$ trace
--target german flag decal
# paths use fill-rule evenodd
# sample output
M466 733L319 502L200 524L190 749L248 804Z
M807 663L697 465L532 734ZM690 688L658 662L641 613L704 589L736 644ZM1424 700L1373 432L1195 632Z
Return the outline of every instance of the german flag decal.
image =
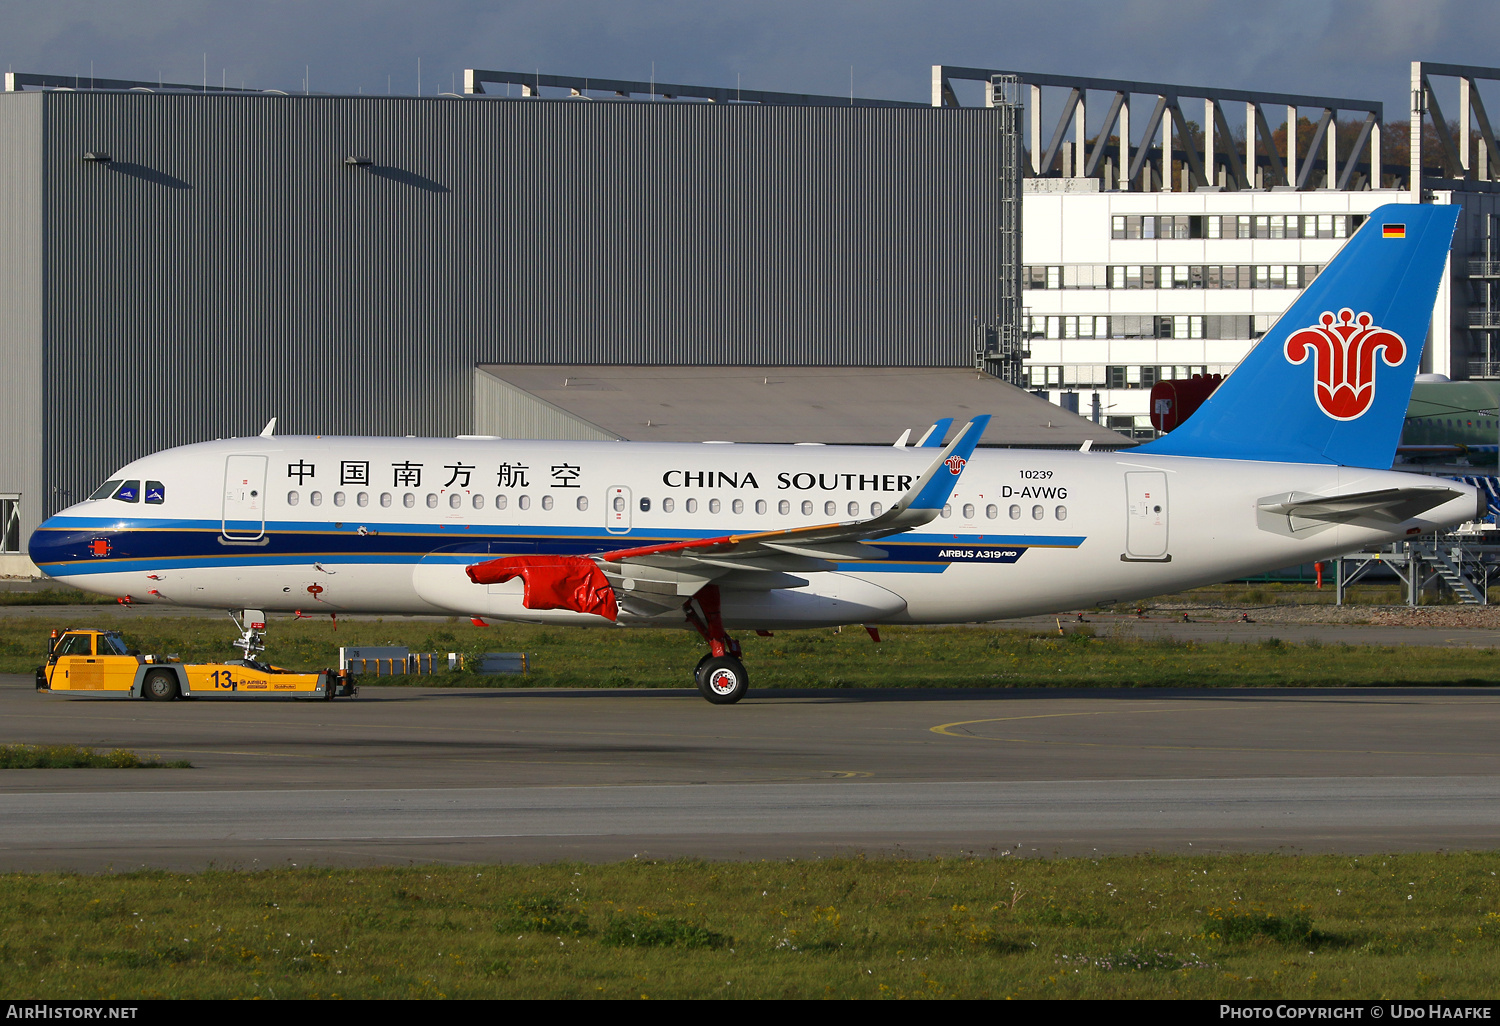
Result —
M1383 238L1390 239L1404 239L1406 236L1406 226L1402 223L1385 223L1382 227L1382 232Z

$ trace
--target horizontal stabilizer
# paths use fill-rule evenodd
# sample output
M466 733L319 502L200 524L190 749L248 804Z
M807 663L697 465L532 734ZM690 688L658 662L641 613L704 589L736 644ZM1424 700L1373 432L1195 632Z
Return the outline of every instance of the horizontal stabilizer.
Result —
M1258 508L1263 512L1304 519L1338 522L1367 518L1394 523L1402 522L1463 495L1461 491L1440 487L1404 487L1334 496L1307 496L1289 495L1284 498L1262 500Z

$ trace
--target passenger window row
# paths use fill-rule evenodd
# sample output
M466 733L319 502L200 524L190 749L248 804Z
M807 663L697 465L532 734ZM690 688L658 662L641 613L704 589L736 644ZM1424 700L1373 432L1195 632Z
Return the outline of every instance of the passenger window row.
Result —
M818 503L804 498L796 507L802 516L813 516L819 509ZM821 505L821 514L831 518L840 515L840 503L826 499ZM843 512L850 518L860 517L863 506L859 501L851 501L843 506ZM978 510L975 504L966 503L961 506L962 520L969 521L976 519ZM783 499L776 503L776 512L782 516L791 516L794 508L791 500ZM748 507L745 500L737 498L729 501L730 512L742 516ZM1006 512L1010 520L1021 520L1026 512L1020 504L1010 504ZM416 493L406 492L400 496L401 505L408 509L416 508L418 499ZM1048 511L1042 504L1030 506L1029 514L1032 520L1045 520ZM712 498L707 501L707 512L714 515L724 511L723 499ZM676 511L677 501L669 496L660 501L660 512L670 514ZM682 504L685 512L691 515L700 511L700 503L697 498L687 498ZM344 491L333 492L331 499L333 507L344 507L350 499ZM352 496L357 507L369 507L372 493L358 492ZM391 508L396 500L391 492L382 492L377 499L380 507ZM447 501L451 509L460 509L463 505L463 493L453 491ZM308 504L318 508L324 501L323 492L315 490L308 493ZM994 504L984 506L984 517L991 520L1000 519L1000 507ZM771 510L768 500L754 500L754 514L765 515ZM521 494L515 498L517 509L530 510L532 501L529 495ZM487 502L485 495L474 494L469 502L474 509L485 509ZM885 505L877 501L868 504L868 517L879 517ZM493 502L493 509L503 510L509 507L509 496L497 495ZM287 505L296 507L301 503L301 492L292 489L287 495ZM427 508L436 509L441 504L437 493L428 493L424 500ZM1059 505L1052 510L1052 517L1059 521L1068 519L1067 506ZM577 510L584 513L589 509L589 498L579 495L574 502ZM554 496L543 495L540 502L541 510L554 510ZM654 500L643 496L638 503L641 512L651 512ZM626 500L619 495L613 500L617 512L623 512ZM954 511L952 504L946 504L941 513L943 518L952 518Z
M358 507L369 507L372 501L372 493L362 491L351 495L340 490L331 494L332 506L343 507L351 501ZM813 516L821 507L812 500L802 500L796 507L803 516ZM412 509L418 506L418 494L406 491L398 498L402 507ZM840 504L832 499L821 503L822 516L839 516ZM311 490L305 495L310 506L321 507L326 499L323 491ZM842 507L848 517L859 517L864 506L859 501L850 501ZM378 506L391 509L398 499L389 491L378 494ZM733 514L743 515L749 505L744 499L729 500L728 507ZM452 510L464 507L463 492L451 492L446 503ZM776 512L783 516L793 515L793 501L783 499L776 502ZM660 500L660 513L675 513L678 504L676 499L670 497ZM682 501L683 510L690 515L700 511L700 502L696 497ZM506 494L494 496L493 507L496 511L508 509L511 499ZM718 514L724 510L724 500L712 498L707 501L707 513ZM303 496L300 490L292 489L286 495L287 506L301 505ZM489 501L483 494L473 494L469 504L477 510L486 508ZM423 500L428 509L436 509L442 504L438 493L428 493ZM530 510L532 503L531 496L523 494L514 498L517 509ZM762 499L753 502L754 514L765 515L770 511L769 501ZM879 501L868 503L868 516L880 516L886 506ZM585 512L590 508L589 498L581 495L575 498L576 510ZM541 510L554 510L554 496L545 494L540 501ZM651 512L654 500L643 496L639 501L640 512ZM617 511L624 511L625 498L618 496L613 500Z
M974 521L977 511L975 504L967 503L962 506L961 513L963 521ZM1039 521L1046 518L1047 512L1043 505L1035 504L1030 507L1030 518ZM1007 511L1010 520L1021 520L1025 512L1020 504L1010 504ZM984 509L984 517L991 520L999 519L1000 507L994 504L987 504ZM1068 511L1065 505L1057 505L1052 512L1054 519L1062 521L1067 519ZM952 504L946 504L940 515L945 518L951 518L953 514Z

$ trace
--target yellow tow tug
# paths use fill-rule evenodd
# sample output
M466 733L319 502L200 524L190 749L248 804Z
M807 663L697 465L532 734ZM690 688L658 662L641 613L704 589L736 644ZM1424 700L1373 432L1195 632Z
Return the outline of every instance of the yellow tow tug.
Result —
M243 658L220 663L184 664L175 656L143 655L130 649L118 632L78 627L52 632L45 665L36 669L36 690L57 693L81 693L169 701L179 698L218 697L286 697L318 699L353 696L358 691L350 674L335 670L307 673L286 670L257 661L256 656L264 649L265 617L259 610L243 610L242 619L231 614L242 634L233 644L243 652Z

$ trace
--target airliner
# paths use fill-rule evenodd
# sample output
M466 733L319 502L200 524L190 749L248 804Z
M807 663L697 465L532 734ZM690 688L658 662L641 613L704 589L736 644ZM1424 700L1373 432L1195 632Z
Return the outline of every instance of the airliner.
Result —
M47 575L80 588L144 603L327 613L441 614L564 625L674 627L697 631L709 647L693 677L703 697L719 705L741 700L750 680L733 631L988 621L1178 590L1332 556L1481 518L1485 501L1470 484L1390 471L1457 212L1451 205L1380 207L1199 411L1171 435L1114 453L978 448L988 417L976 417L946 437L951 421L940 422L916 443L880 447L293 436L262 435L181 446L131 461L83 501L46 520L29 540L30 556Z

